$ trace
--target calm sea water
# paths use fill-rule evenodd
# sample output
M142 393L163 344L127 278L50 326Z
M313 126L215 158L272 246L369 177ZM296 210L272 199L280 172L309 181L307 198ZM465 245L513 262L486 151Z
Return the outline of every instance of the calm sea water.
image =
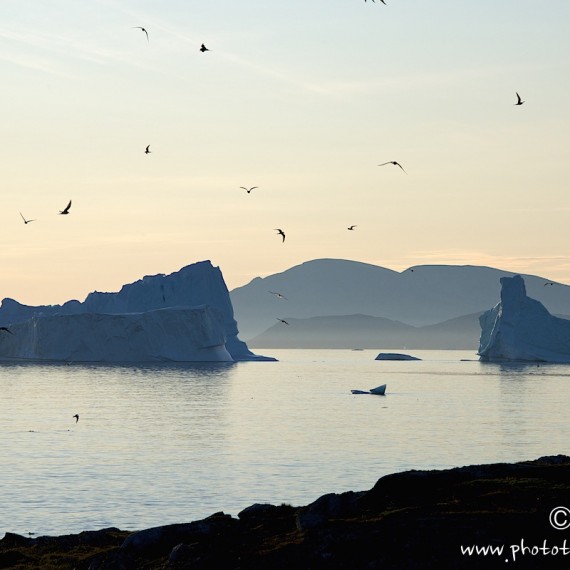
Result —
M533 459L546 454L570 453L570 423L567 410L570 399L570 365L479 364L471 351L413 351L424 360L416 362L375 362L377 351L323 350L267 350L281 361L197 366L133 366L5 364L0 366L0 532L60 534L113 526L128 530L199 519L221 510L234 515L254 502L307 504L326 492L369 489L381 475L413 468L441 468L476 463ZM350 389L367 389L387 383L386 396L352 395ZM72 415L81 415L77 425Z

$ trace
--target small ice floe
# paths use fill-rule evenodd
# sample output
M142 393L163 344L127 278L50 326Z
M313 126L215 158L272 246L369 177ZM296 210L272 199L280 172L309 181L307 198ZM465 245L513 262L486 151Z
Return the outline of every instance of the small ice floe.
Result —
M381 395L385 395L386 387L386 383L375 388L371 389L367 391L353 389L351 392L353 394L368 394Z
M397 353L379 353L375 359L376 360L421 360L420 358L405 354Z

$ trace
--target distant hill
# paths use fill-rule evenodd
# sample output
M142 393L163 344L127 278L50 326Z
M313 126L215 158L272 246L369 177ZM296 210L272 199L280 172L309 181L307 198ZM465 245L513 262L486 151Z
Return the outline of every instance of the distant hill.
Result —
M304 319L287 319L289 326L277 323L261 334L248 341L252 348L352 348L375 349L387 348L400 349L477 349L479 345L480 327L478 319L480 312L450 320L434 325L416 327L381 317L358 315L315 317Z
M516 275L515 273L482 266L425 265L398 272L374 265L354 261L335 259L316 259L264 278L256 278L246 285L232 290L230 294L241 337L246 340L252 339L276 323L276 318L293 319L306 319L313 317L348 315L365 315L384 318L404 324L416 326L434 325L452 319L482 312L491 308L499 301L500 277ZM564 285L544 286L548 279L523 274L529 296L542 302L552 314L566 314L570 313L570 286ZM280 299L269 291L283 294L288 300Z

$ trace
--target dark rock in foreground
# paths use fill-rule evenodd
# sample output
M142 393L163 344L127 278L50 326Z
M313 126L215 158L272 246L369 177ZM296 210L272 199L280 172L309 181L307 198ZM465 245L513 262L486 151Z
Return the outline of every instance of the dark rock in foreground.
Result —
M220 512L200 521L162 526L136 532L125 532L113 528L67 536L28 538L7 532L0 542L0 568L24 569L33 568L49 569L130 570L167 568L178 569L292 569L506 568L566 568L570 559L570 528L555 530L550 520L562 527L570 524L570 457L559 455L522 463L481 465L438 471L411 471L385 476L369 491L324 495L308 506L255 504L239 513L238 519ZM476 547L488 549L475 552Z

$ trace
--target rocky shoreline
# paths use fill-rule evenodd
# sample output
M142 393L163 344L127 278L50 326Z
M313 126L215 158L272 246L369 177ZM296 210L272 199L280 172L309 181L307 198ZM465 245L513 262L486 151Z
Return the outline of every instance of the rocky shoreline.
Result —
M483 568L513 566L517 568L566 568L570 560L570 527L570 499L570 456L558 455L512 464L477 465L438 471L408 471L383 477L368 491L324 495L307 506L256 504L244 509L236 518L221 512L199 521L163 526L132 532L111 528L66 536L29 538L8 532L0 542L0 568L18 570L26 569L127 570L162 569L348 569Z

